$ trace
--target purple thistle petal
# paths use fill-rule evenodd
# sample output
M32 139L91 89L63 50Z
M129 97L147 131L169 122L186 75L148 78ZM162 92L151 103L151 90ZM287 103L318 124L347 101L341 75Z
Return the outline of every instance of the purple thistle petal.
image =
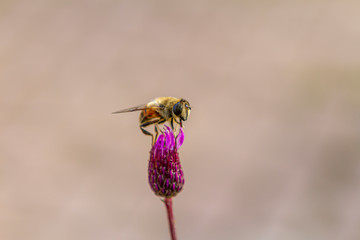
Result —
M184 141L184 133L182 128L181 127L178 135L177 138L177 143L176 148L179 149L182 145Z
M158 178L158 182L160 185L161 187L163 184L163 178L161 174Z
M174 133L171 129L171 139L170 148L172 151L175 147L175 138Z
M166 130L165 133L166 131L166 143L167 147L171 150L173 150L174 146L175 140L174 134L172 130L169 126L165 126Z
M173 180L173 173L171 169L169 175L170 180Z
M167 148L170 148L171 144L170 146L171 137L171 133L169 129L171 129L166 126L164 126L168 129L165 129L164 133L165 137L165 144Z
M163 153L161 153L162 149L161 147L163 144L164 140L164 136L162 135L160 135L157 140L155 144L154 145L154 154L156 157L157 158L161 157L159 155Z
M156 147L161 147L163 145L164 141L164 135L160 135L157 140L155 144L158 146Z

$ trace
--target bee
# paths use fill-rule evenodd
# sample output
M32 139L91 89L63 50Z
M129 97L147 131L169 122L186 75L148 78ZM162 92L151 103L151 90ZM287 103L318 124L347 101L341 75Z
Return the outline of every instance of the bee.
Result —
M182 121L186 121L189 117L191 108L189 102L184 99L180 99L172 97L159 97L148 103L125 109L113 112L113 114L129 112L137 111L141 111L139 118L139 126L141 131L146 135L152 136L153 143L157 139L158 135L158 131L160 130L158 125L166 122L170 122L170 126L175 133L174 122L182 127ZM143 128L155 124L155 136Z

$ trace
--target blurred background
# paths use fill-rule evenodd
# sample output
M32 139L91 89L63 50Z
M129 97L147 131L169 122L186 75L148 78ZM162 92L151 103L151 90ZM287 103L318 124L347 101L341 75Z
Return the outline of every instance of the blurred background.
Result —
M192 104L192 113L185 125L185 141L180 153L186 181L183 191L173 200L178 239L300 240L305 239L360 240L360 2L335 0L295 1L113 1L77 1L13 0L0 3L0 240L21 240L170 239L165 207L149 188L147 178L150 138L143 135L138 128L138 113L111 115L112 111L148 102L158 96L184 97Z

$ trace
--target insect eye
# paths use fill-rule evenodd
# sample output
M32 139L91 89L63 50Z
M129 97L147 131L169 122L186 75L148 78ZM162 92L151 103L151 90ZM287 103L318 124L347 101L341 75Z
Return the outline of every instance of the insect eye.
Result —
M181 115L182 109L183 108L180 102L179 102L175 104L173 108L173 113L177 116Z
M187 104L185 104L185 107L188 108L190 106Z

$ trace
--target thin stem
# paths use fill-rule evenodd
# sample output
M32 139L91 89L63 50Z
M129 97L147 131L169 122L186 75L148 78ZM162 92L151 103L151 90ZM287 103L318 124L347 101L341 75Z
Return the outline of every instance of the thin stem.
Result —
M172 206L172 198L166 198L165 197L164 202L166 206L168 218L170 232L171 234L171 240L176 240L175 225L173 213Z

